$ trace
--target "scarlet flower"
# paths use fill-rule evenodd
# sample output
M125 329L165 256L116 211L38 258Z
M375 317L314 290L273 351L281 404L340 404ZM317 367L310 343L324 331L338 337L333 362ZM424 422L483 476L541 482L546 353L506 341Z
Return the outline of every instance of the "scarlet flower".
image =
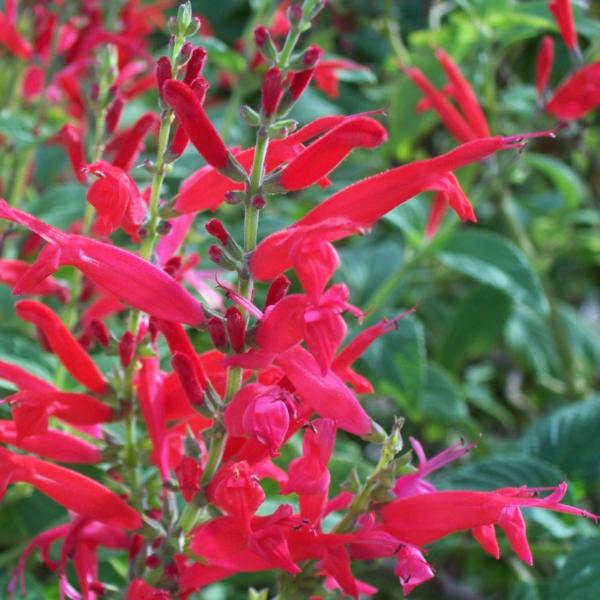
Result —
M76 267L90 279L122 301L154 316L177 322L195 325L205 322L203 308L185 289L159 268L128 251L86 237L65 233L46 224L25 212L9 207L5 201L0 200L0 217L20 224L37 233L48 243L28 272L19 281L13 293L21 293L36 285L65 263Z
M159 589L154 587L140 579L134 579L128 589L125 600L170 600L171 597L168 591Z
M34 324L43 335L45 340L73 378L92 391L102 394L107 390L107 384L102 374L82 346L61 321L57 314L48 307L36 301L30 300L23 300L16 303L15 308L17 315L21 318Z
M52 139L56 140L64 145L75 178L82 183L85 183L86 178L84 169L86 165L82 138L80 130L71 124L65 124Z
M86 171L97 177L88 190L86 195L88 202L94 206L100 216L101 233L112 233L119 225L131 236L136 240L139 228L146 218L146 205L142 198L134 181L122 168L112 165L104 161L97 161L87 166Z
M340 59L336 58L332 59L321 60L316 66L314 72L314 78L316 86L332 99L336 99L339 95L339 71L362 71L367 70L367 68L352 61L345 59Z
M0 45L6 47L10 53L23 60L29 60L32 54L33 50L29 41L18 32L14 24L9 19L6 13L0 11Z
M206 114L198 98L185 83L175 80L167 80L163 87L163 94L165 102L173 109L180 125L183 127L192 143L207 162L214 167L220 169L224 169L231 163L231 156L224 142Z
M536 497L537 490L524 487L518 488L505 488L490 492L470 491L446 491L425 493L398 499L382 507L380 513L383 519L383 529L406 543L419 547L461 530L471 529L485 550L497 557L499 554L493 526L498 524L506 533L511 545L520 558L531 565L532 561L525 532L525 525L520 511L522 507L541 508L595 519L599 517L586 511L560 503L566 492L567 487L564 482L555 487L549 495L543 498Z
M265 73L262 86L261 94L262 111L267 118L276 112L280 102L283 93L282 78L280 70L277 66L273 66Z
M15 259L0 259L0 282L13 288L31 265L23 261ZM37 295L48 296L55 296L62 302L67 302L69 298L69 289L62 283L53 277L49 277L30 289L30 293Z
M536 90L539 98L542 98L546 90L548 83L553 63L554 55L554 39L550 36L544 36L541 41L536 59Z
M0 497L10 483L23 482L30 484L62 506L79 514L117 528L136 529L141 526L141 519L139 514L117 495L97 482L81 474L27 455L14 454L0 447Z
M373 148L378 146L387 139L387 132L376 120L362 116L356 116L344 120L310 145L291 160L277 179L277 183L286 190L295 191L308 187L328 175L356 148Z
M579 119L600 106L600 60L582 67L569 77L557 88L545 107L546 112L563 121L567 121Z
M40 392L50 392L57 391L55 387L50 383L36 376L29 373L20 367L0 360L0 378L9 381L15 385L18 389L35 391Z
M568 49L572 51L576 49L578 44L577 37L573 15L571 0L549 0L548 5L549 10L553 13L559 29L560 34Z
M130 171L142 151L145 137L152 131L156 129L159 123L159 119L155 113L148 112L139 117L132 127L121 133L113 139L107 149L110 152L114 152L114 157L112 161L112 165L126 171Z
M52 415L75 426L90 425L112 421L114 416L112 409L94 397L80 393L53 391L42 392L29 390L23 390L2 399L11 406L17 434L18 441L23 440L26 436L44 434L48 429L48 417Z
M78 437L56 429L49 428L45 432L32 435L19 439L16 422L6 420L0 420L0 438L1 442L55 461L61 462L87 464L94 464L101 461L102 455L98 448L92 444Z
M288 229L275 233L263 239L251 256L250 265L254 277L260 280L272 279L294 265L291 250L298 241L309 235L320 240L321 244L346 237L360 229L368 228L389 211L421 192L431 190L444 192L453 209L464 219L473 220L474 214L471 206L451 172L467 164L481 160L499 150L515 147L516 139L497 136L467 142L440 156L410 163L361 180L341 190L318 205Z
M409 545L403 545L397 555L397 562L393 573L399 577L403 593L406 597L413 589L434 577L435 573L431 566L427 562L419 549Z

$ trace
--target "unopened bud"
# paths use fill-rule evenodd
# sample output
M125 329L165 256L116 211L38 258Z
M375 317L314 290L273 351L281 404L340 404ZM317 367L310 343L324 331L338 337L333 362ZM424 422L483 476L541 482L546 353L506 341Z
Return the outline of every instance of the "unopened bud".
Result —
M208 247L208 255L210 259L216 264L227 270L233 271L237 270L239 265L229 256L227 252L220 247L214 244Z
M274 61L277 56L277 49L266 26L260 25L254 29L254 40L262 55L270 61Z
M242 105L240 108L240 115L243 121L248 125L252 127L258 127L261 123L260 115L250 107L247 105Z
M136 344L134 336L131 331L126 331L123 335L119 343L119 353L120 361L123 367L126 368L130 365L135 355L136 351Z
M206 223L205 228L207 233L221 242L225 246L227 246L230 237L222 222L215 218L213 218Z
M240 310L236 307L231 307L227 309L225 316L226 320L226 327L230 342L232 347L235 352L239 352L243 351L245 344L245 322Z
M307 68L311 68L315 66L319 62L322 57L324 52L319 46L315 45L311 45L305 52L302 58L303 65Z
M180 36L184 36L188 35L188 29L192 26L193 22L193 18L191 2L189 0L179 5L177 14L176 18L177 28L177 32Z
M105 126L107 133L113 133L117 129L120 119L125 103L124 99L120 95L116 95L116 96L110 105L107 111L105 121Z
M190 59L187 64L184 79L184 83L189 84L197 78L203 70L207 54L204 47L197 47L193 49Z
M139 227L137 233L139 238L142 239L146 239L148 236L148 230L146 227L142 226L143 227Z
M258 25L254 30L254 40L256 44L261 49L265 44L267 40L270 35L268 29L263 25Z
M227 191L224 196L224 200L227 204L234 205L238 204L242 201L244 197L244 193L235 191Z
M163 91L163 87L166 81L172 78L172 66L167 56L161 56L158 60L156 66L156 76L158 89L160 97L163 99L162 93Z
M109 343L110 339L110 335L108 329L105 324L98 320L95 319L90 322L89 328L93 336L98 342L102 347L107 347Z
M215 347L218 348L224 348L227 344L227 336L225 328L223 322L220 318L216 317L211 317L208 321L207 325L208 327L208 332Z
M194 366L191 360L186 354L176 351L172 358L171 364L180 381L181 385L188 399L192 405L198 405L202 404L203 394L203 390L196 374Z
M157 233L160 235L166 235L172 230L173 226L171 222L169 221L161 221L157 228Z
M263 195L261 194L257 194L252 198L251 203L254 208L259 210L265 207L266 201Z
M303 10L300 4L293 3L288 7L287 14L288 19L292 25L297 25L302 21L303 17Z
M269 117L277 111L283 92L281 72L277 66L273 66L265 74L263 81L261 103L263 114L267 117Z
M268 290L265 302L264 309L280 301L286 294L291 284L290 280L284 275L279 275L272 283Z

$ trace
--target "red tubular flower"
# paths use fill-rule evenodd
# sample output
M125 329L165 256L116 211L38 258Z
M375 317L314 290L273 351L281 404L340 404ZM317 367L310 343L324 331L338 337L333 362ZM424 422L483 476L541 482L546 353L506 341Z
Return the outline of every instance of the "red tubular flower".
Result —
M204 389L199 380L193 364L190 358L185 354L181 352L176 352L173 356L171 363L174 370L178 377L182 387L189 401L192 406L200 406L203 401Z
M21 279L15 288L13 293L21 293L36 285L65 263L77 268L91 280L122 301L154 316L171 321L193 325L205 323L203 308L187 291L165 272L131 252L81 236L65 233L42 222L27 213L12 208L4 201L0 199L0 217L27 227L49 242L30 269Z
M80 393L54 391L42 392L27 390L23 390L9 396L3 400L11 405L19 441L32 434L44 433L48 427L48 417L52 415L75 426L90 425L112 421L114 416L112 409L94 397Z
M140 579L135 579L128 588L125 600L170 600L171 596L168 591L158 589Z
M277 181L280 186L290 191L295 191L308 187L328 175L356 148L373 148L378 146L387 139L387 134L384 128L375 120L367 117L358 116L343 121L324 135L311 144L299 154L285 167Z
M482 138L462 145L440 156L407 164L361 180L339 191L314 208L295 224L286 230L275 233L262 240L251 256L250 265L254 277L260 280L271 280L292 266L291 248L310 232L323 243L344 238L362 228L368 228L389 211L421 192L428 190L441 190L447 193L455 210L459 209L459 216L468 219L473 217L472 209L451 171L467 164L481 160L499 150L515 147L516 138L490 137Z
M567 47L570 51L574 51L578 45L577 34L573 16L571 0L549 0L548 5L549 10L553 13L559 29L560 34Z
M371 420L355 396L331 370L324 377L318 364L309 352L300 346L296 346L276 358L275 362L294 386L296 392L304 404L321 416L332 419L339 428L356 435L363 435L371 431Z
M83 143L80 130L71 124L65 124L52 139L61 143L65 149L75 178L82 183L85 183L86 177L84 170L86 163L84 154Z
M291 285L291 281L283 275L277 277L270 286L266 296L264 308L265 309L283 299Z
M345 59L329 59L322 60L315 66L314 77L317 87L332 99L336 99L339 95L339 84L338 71L357 71L366 70L366 67Z
M524 507L539 508L591 518L597 520L597 516L585 511L560 503L566 492L566 483L562 483L544 498L537 497L537 491L526 488L506 488L490 492L468 491L445 491L420 494L399 499L384 506L380 511L383 521L382 528L404 542L417 546L421 546L435 541L452 533L471 529L486 550L497 556L497 546L493 529L495 523L506 531L510 543L520 557L531 564L531 559L520 509Z
M242 352L245 345L245 322L240 310L236 307L229 307L226 312L225 316L226 322L226 327L231 346L235 352Z
M24 60L30 60L33 50L31 44L24 37L20 35L13 23L11 23L5 12L0 12L0 45L6 47L10 53Z
M61 462L85 464L94 464L102 461L102 455L98 448L82 439L59 430L49 429L43 433L28 436L23 439L19 440L16 424L12 421L0 420L0 441L26 451L34 453L48 459Z
M18 389L35 391L40 392L50 392L57 391L55 387L50 383L40 378L29 373L20 367L0 360L0 379L4 379L14 384Z
M168 80L163 87L163 94L165 102L171 106L180 124L184 129L192 143L207 162L214 167L220 169L226 168L230 162L230 155L224 142L206 114L199 100L192 90L184 83L174 80Z
M111 233L120 226L135 239L139 228L146 218L146 206L133 179L122 169L103 161L96 161L86 167L86 172L94 174L97 178L87 191L86 198L94 207L100 215L103 233Z
M413 546L403 545L397 555L397 562L393 573L398 576L402 587L403 594L406 596L418 586L434 577L435 573L431 566L426 561L421 551Z
M282 79L281 72L277 66L272 66L264 75L261 93L261 101L263 114L268 118L277 111L283 92Z
M480 137L474 133L471 127L458 111L444 96L439 90L437 90L425 76L420 69L414 68L405 68L404 72L421 90L448 130L459 142L465 143Z
M600 106L600 60L581 68L563 82L555 91L545 107L546 112L563 121L575 120L583 117Z
M486 118L474 92L468 81L464 77L458 67L444 51L438 48L436 51L436 56L443 68L445 72L451 87L451 93L461 110L475 137L489 137L490 133Z
M148 133L157 127L159 120L158 116L153 113L145 113L138 119L134 125L125 132L118 136L117 140L111 144L111 150L116 150L112 163L115 167L119 167L125 171L130 171L138 158L143 148L144 140Z
M107 384L102 374L82 346L70 332L61 321L57 314L48 307L36 301L28 300L23 300L16 303L15 310L19 317L34 324L42 333L50 347L73 378L92 391L102 394L107 390Z
M12 259L0 259L0 282L12 287L14 287L18 281L30 267L30 264L20 260ZM50 277L31 288L30 293L37 295L48 296L55 296L62 302L67 302L69 298L69 290L64 284L53 278Z
M535 80L537 93L539 98L542 98L546 90L552 68L554 57L554 39L550 36L544 36L539 47L536 59L536 76Z
M192 50L190 58L187 63L184 78L184 83L191 84L202 72L206 61L207 53L204 47L197 47Z
M160 96L164 101L163 94L163 87L166 81L172 78L172 69L171 64L169 58L165 56L161 56L157 61L156 66L156 76L158 91Z
M24 482L30 484L62 506L79 514L117 528L134 530L142 525L140 515L116 494L92 479L70 470L26 455L17 455L0 448L0 495L3 495L7 485L16 482Z
M116 96L109 106L107 110L105 122L106 131L109 133L114 133L118 126L125 104L124 98L117 92Z

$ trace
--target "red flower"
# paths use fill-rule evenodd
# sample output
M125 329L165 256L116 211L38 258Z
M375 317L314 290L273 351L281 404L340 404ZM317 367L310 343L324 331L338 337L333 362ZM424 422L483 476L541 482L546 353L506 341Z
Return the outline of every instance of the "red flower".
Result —
M184 129L192 143L207 162L215 168L224 169L230 164L231 156L219 134L205 112L200 101L191 89L186 84L176 80L167 80L163 86L163 96L165 101L173 109L180 124Z
M0 259L0 282L13 288L31 265L23 261L14 259ZM69 290L65 285L52 277L49 277L30 289L30 293L37 295L48 296L53 295L63 302L67 302L69 298Z
M67 469L29 456L12 453L0 448L0 497L4 492L7 485L16 482L28 483L66 508L82 515L114 527L126 529L138 529L141 525L140 515L115 493L88 477Z
M134 125L114 138L106 150L110 152L115 152L112 162L114 166L127 171L131 170L143 149L144 139L149 132L156 129L159 123L159 119L155 113L145 113L138 119Z
M261 100L263 115L268 118L277 111L283 93L282 78L280 70L277 66L273 66L265 73L262 86Z
M597 519L595 515L583 510L559 503L566 493L567 485L562 483L544 498L537 497L537 491L526 488L505 488L490 492L468 491L441 491L410 496L396 500L384 506L380 512L385 530L406 543L418 546L430 543L457 531L471 529L485 550L497 557L499 553L494 531L494 524L498 525L506 532L512 547L521 559L531 565L532 561L525 532L525 525L520 511L522 507L535 507Z
M314 78L316 86L331 98L336 99L339 95L339 72L348 71L365 71L368 69L363 66L346 59L337 59L331 59L321 60L316 66L314 70Z
M102 374L81 345L61 321L57 314L48 307L36 301L30 300L23 300L16 303L15 308L17 315L21 318L34 324L42 334L44 340L58 357L61 362L73 378L92 391L102 394L107 391L107 384Z
M10 53L24 60L30 60L33 51L31 44L22 36L20 35L15 26L4 12L0 12L0 45L6 47Z
M548 5L549 10L553 13L559 29L560 34L564 41L568 49L572 51L576 49L578 44L572 9L571 0L549 0Z
M187 291L165 272L134 254L118 247L102 243L86 237L65 233L42 222L25 212L9 207L5 201L0 200L0 217L20 224L35 232L48 242L36 261L15 287L14 293L21 293L30 289L64 264L68 264L77 268L91 280L119 299L149 314L172 321L194 325L205 322L203 308Z
M345 119L311 144L290 161L277 180L278 184L288 191L296 191L310 186L328 175L356 148L373 148L378 146L387 139L387 134L384 128L376 121L370 118L362 116L356 116Z
M546 112L563 121L579 119L600 106L600 61L584 66L569 77L557 88L545 107Z
M86 168L86 172L91 173L97 177L88 190L86 195L88 202L94 206L100 216L101 229L100 234L112 233L120 225L132 238L137 239L139 228L146 218L146 206L133 179L121 168L110 164L104 161L98 161L91 164Z

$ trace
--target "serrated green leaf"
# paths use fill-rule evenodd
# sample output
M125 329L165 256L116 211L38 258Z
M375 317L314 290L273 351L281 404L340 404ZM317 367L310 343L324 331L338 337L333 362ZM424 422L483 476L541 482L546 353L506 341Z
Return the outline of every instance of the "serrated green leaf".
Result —
M600 478L600 437L598 433L600 429L600 397L595 397L585 401L558 409L533 425L523 438L523 447L525 452L533 456L540 457L562 469L572 477L580 476L589 482L597 482Z
M511 310L511 302L505 294L493 288L487 287L478 287L466 296L459 304L452 319L447 328L438 353L438 358L441 364L452 370L458 369L469 359L475 356L486 354L502 332Z
M460 231L448 237L442 246L439 258L443 264L464 274L484 284L498 289L514 300L528 305L543 313L547 313L548 303L542 291L537 275L521 251L510 241L495 233L480 231Z
M600 577L598 577L598 565L600 565L600 538L595 537L581 540L574 546L565 563L560 570L551 587L548 600L597 600L600 596Z

